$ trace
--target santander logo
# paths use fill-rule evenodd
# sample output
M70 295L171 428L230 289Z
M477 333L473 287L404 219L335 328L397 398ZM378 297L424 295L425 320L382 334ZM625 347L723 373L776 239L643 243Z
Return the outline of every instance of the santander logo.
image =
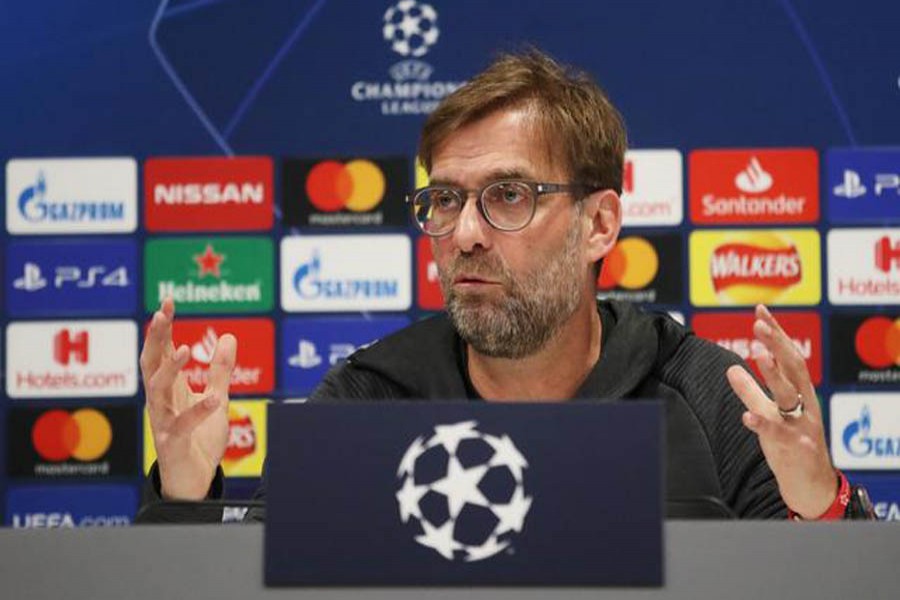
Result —
M770 173L764 170L756 156L752 156L749 163L746 168L738 173L735 178L735 184L738 189L746 193L761 193L770 189L773 184L773 179Z

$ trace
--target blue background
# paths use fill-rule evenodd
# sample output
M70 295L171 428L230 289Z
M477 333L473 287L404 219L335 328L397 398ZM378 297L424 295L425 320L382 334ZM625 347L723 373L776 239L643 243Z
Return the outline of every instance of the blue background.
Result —
M393 1L309 0L204 0L117 2L112 0L5 2L0 7L0 77L4 111L0 111L0 158L125 155L142 161L149 156L259 154L276 157L305 157L414 155L423 115L382 116L376 102L354 102L349 91L355 81L389 82L389 68L401 59L381 37L382 16ZM432 81L463 81L487 64L494 52L530 42L594 74L623 112L633 147L693 149L709 147L804 146L819 150L900 144L900 35L900 4L891 0L772 0L757 2L717 2L708 0L584 2L580 0L496 2L432 0L439 17L440 39L422 59L434 68ZM819 391L826 397L830 393L827 315L834 310L823 302L825 379ZM0 253L7 253L10 243L0 210ZM9 322L9 298L0 297L0 326ZM8 400L0 384L0 424L5 423ZM147 316L135 302L129 315L141 325ZM877 223L897 222L900 212L896 206ZM687 304L660 307L680 311L689 318L694 310ZM832 182L823 175L821 183L823 208ZM147 237L140 222L133 239L142 246ZM10 273L0 259L0 273L7 282L21 273ZM287 232L277 218L273 238ZM0 443L0 464L5 464L6 443ZM0 348L0 361L16 349ZM141 404L142 395L119 401ZM244 492L253 485L241 481L236 487ZM274 398L287 395L280 382ZM5 170L1 170L0 190L5 190ZM675 230L686 236L687 224Z

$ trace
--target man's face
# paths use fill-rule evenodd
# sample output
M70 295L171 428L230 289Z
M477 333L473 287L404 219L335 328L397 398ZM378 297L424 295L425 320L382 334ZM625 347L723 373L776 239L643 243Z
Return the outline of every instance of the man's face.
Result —
M579 211L570 193L539 196L534 218L528 226L517 232L498 231L488 224L477 209L474 194L468 197L454 229L450 234L431 240L448 311L463 339L482 355L507 358L521 358L537 352L550 340L590 292L590 269L583 246L584 231ZM569 183L569 178L564 168L548 159L546 145L534 132L528 111L521 109L495 112L458 130L435 150L432 161L431 183L470 189L480 189L491 182L503 179L519 179L550 183Z

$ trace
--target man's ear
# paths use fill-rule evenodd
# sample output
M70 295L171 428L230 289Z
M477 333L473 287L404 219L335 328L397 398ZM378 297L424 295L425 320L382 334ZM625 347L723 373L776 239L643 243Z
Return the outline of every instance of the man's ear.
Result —
M606 256L612 249L620 233L622 220L621 209L621 202L619 196L614 190L607 189L596 191L582 201L584 205L584 214L587 228L586 245L587 257L592 263Z

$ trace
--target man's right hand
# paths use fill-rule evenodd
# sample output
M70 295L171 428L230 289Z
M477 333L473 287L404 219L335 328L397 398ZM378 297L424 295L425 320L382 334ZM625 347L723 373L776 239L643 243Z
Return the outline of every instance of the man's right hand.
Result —
M192 392L182 369L189 359L190 349L185 345L175 348L172 339L174 301L168 297L152 318L140 359L148 413L157 455L163 497L167 499L190 500L201 500L205 498L227 447L228 435L228 390L236 358L237 342L233 335L225 334L219 338L210 364L207 388L200 394Z

